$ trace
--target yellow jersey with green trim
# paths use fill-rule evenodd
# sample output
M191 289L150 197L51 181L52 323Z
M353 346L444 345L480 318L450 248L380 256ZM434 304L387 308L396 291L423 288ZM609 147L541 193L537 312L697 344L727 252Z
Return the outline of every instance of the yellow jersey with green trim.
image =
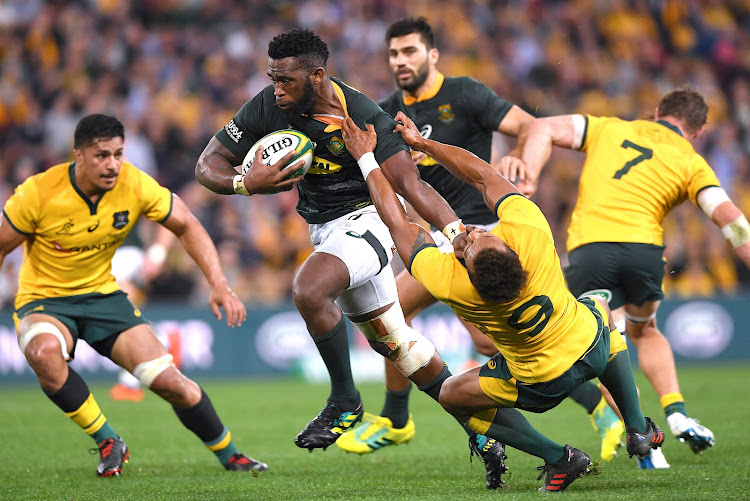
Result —
M679 129L668 122L639 120L627 121L616 118L586 116L586 125L581 150L587 153L579 183L579 193L568 232L567 251L585 244L595 242L625 242L663 245L663 219L669 211L689 198L697 206L697 193L706 188L719 185L718 179L708 164L694 149L690 142L682 136Z
M76 184L74 174L75 162L56 165L42 173L30 177L15 189L15 193L7 200L3 212L5 219L18 232L27 236L22 263L19 274L19 288L15 303L16 310L31 301L45 298L69 296L96 292L106 294L119 290L111 271L111 261L115 251L142 214L158 223L167 220L172 208L172 194L168 189L161 186L152 178L129 163L123 162L115 187L100 196L98 203L92 203Z
M510 372L518 380L525 383L535 383L549 381L561 375L579 359L591 345L597 332L597 320L588 308L577 301L567 288L550 228L543 214L535 204L519 194L510 194L499 201L496 210L500 223L491 231L518 255L523 268L528 274L527 284L517 299L507 303L493 303L484 301L472 284L464 264L451 253L442 253L433 245L423 247L415 252L410 261L410 272L434 297L449 305L459 317L473 324L489 337L507 361Z

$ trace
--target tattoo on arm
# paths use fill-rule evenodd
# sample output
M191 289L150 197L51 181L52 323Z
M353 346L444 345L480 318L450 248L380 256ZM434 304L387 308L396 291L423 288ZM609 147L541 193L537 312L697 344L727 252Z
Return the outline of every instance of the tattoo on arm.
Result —
M419 229L414 243L409 256L414 256L414 253L422 247L427 243L425 230Z

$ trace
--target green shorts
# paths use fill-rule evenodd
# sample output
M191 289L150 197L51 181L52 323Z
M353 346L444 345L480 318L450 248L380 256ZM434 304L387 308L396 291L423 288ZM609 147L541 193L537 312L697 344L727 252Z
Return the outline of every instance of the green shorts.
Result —
M662 288L665 260L663 256L664 247L650 244L629 243L598 242L583 245L572 250L569 254L569 264L565 269L565 275L568 286L574 296L579 297L587 293L597 293L606 298L611 309L615 309L627 303L640 306L649 301L663 300L664 295Z
M505 358L499 352L482 366L479 373L480 385L485 394L505 407L513 407L532 412L541 413L553 408L561 402L576 388L583 382L596 378L603 372L610 357L627 348L618 330L610 331L607 320L603 315L602 307L589 298L578 300L591 310L597 321L597 332L593 342L580 358L563 374L549 381L538 383L525 383L517 380L510 372Z
M71 358L73 357L78 339L82 339L103 356L110 358L112 346L120 333L132 327L149 322L142 315L139 309L131 303L123 291L117 291L109 294L94 293L56 298L49 298L33 301L24 305L15 312L19 320L32 313L39 313L52 316L62 322L68 329L73 337L74 343Z

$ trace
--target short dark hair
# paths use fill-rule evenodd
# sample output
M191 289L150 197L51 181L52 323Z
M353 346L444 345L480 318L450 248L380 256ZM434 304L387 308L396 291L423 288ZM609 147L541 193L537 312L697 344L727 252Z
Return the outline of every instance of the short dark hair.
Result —
M435 37L431 26L424 17L415 18L412 17L403 19L392 24L387 30L385 40L388 44L392 38L405 36L414 33L420 34L421 39L428 50L435 48Z
M94 114L83 117L77 124L74 134L74 149L81 149L91 144L98 139L103 139L108 140L116 137L125 138L125 132L123 124L116 118L112 116L100 114Z
M696 133L707 121L708 107L702 95L696 90L690 86L683 86L666 94L661 100L658 106L659 117L671 116L683 121L688 133Z
M469 273L470 280L483 300L496 303L505 303L518 298L527 281L528 273L523 269L519 257L512 249L508 249L504 252L496 248L488 247L480 251L474 259L472 263L473 270Z
M280 34L274 37L269 44L268 49L268 54L269 58L276 60L287 58L289 57L297 59L305 69L312 71L319 67L325 68L330 54L326 43L317 35L311 30L295 28Z

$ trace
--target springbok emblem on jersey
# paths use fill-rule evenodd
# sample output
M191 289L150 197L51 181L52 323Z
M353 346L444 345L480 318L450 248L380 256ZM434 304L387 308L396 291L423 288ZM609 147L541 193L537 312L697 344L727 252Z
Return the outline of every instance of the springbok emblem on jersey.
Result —
M438 119L442 122L448 124L452 123L455 119L455 115L452 111L451 104L445 104L447 105L442 105L438 107Z

